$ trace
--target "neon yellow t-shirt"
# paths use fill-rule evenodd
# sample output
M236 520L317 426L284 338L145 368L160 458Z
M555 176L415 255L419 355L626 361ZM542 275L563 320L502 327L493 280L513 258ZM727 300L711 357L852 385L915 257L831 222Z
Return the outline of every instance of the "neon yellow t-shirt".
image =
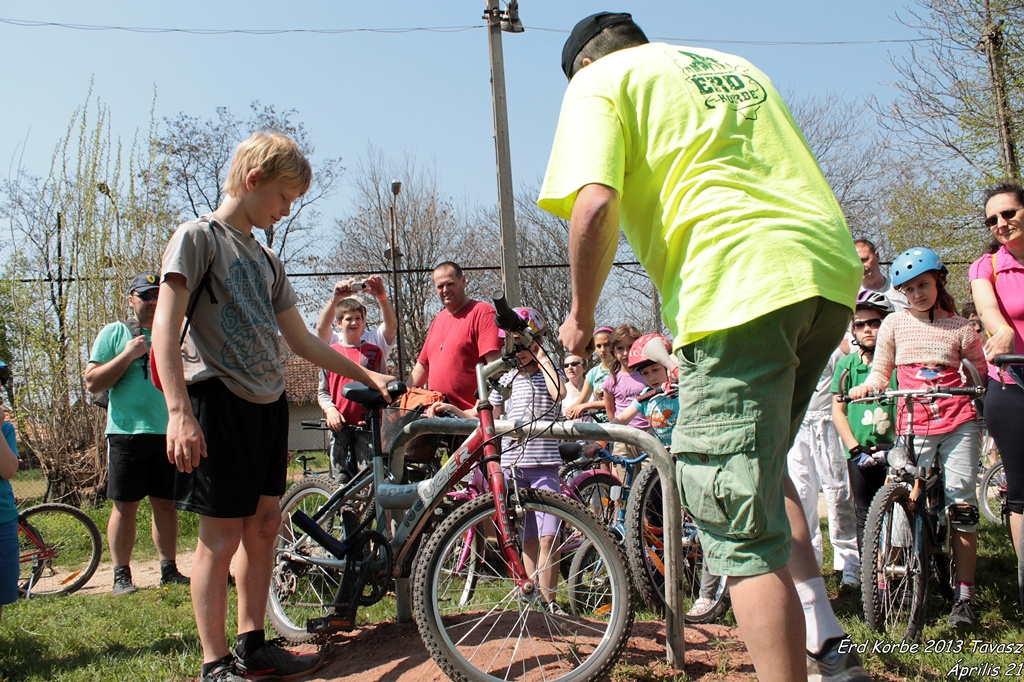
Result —
M538 202L542 209L569 219L578 191L587 184L603 184L619 191L622 228L637 256L663 298L663 319L674 335L677 348L717 331L734 327L778 309L819 295L852 308L863 271L840 207L791 114L767 77L745 59L711 50L656 43L614 52L578 71L565 94L550 161Z

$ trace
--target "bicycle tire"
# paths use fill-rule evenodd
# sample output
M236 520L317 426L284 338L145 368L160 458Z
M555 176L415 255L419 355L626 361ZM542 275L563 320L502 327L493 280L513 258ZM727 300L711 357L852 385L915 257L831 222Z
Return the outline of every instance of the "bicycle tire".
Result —
M340 569L311 564L289 557L286 552L301 557L326 558L330 553L304 534L291 520L292 513L299 509L312 516L339 487L331 478L317 476L304 478L289 488L281 502L282 520L274 550L275 558L267 604L267 616L275 631L289 642L295 644L311 641L317 636L306 631L307 620L333 614L334 600L342 577ZM335 537L343 539L358 520L352 510L345 509L340 513L319 520L320 525Z
M616 520L616 504L611 498L611 487L622 485L618 478L609 473L596 472L575 486L571 480L569 487L574 499L579 502L606 526L612 527Z
M1004 523L1002 512L1006 497L1005 478L1002 460L987 468L981 477L978 488L979 507L984 517L991 522L997 524Z
M920 545L926 553L928 548L917 534L921 532L919 521L910 507L909 490L902 481L890 481L883 486L875 496L870 506L864 537L864 553L862 559L862 594L865 620L869 628L902 640L916 641L920 636L925 613L927 573L929 562L914 548Z
M599 579L606 584L607 599L598 613L579 615L549 614L538 592L522 595L499 553L488 553L472 603L463 605L453 596L461 593L460 577L446 569L458 560L459 541L468 529L493 519L495 513L493 492L482 495L453 512L426 538L413 570L414 614L424 643L439 667L455 682L544 679L574 682L597 679L618 659L628 640L633 619L632 596L623 554L609 531L579 503L549 491L520 488L518 504L525 512L514 521L519 524L528 514L540 512L556 515L564 526L556 549L572 544L580 548L590 542L592 552L603 562ZM565 604L564 581L560 579L555 600Z
M27 597L74 593L86 584L96 571L102 555L102 542L99 530L95 523L84 511L69 505L57 503L45 503L28 508L19 515L19 522L27 526L41 542L41 546L19 526L20 571L19 576L19 595Z
M663 545L658 538L663 537L663 512L660 475L656 467L651 465L643 468L635 479L626 510L626 552L635 587L642 600L649 608L663 614L665 609ZM684 513L684 554L683 569L685 622L697 624L710 623L720 619L728 607L725 576L718 577L706 611L690 615L689 611L700 595L704 574L704 554L693 520Z

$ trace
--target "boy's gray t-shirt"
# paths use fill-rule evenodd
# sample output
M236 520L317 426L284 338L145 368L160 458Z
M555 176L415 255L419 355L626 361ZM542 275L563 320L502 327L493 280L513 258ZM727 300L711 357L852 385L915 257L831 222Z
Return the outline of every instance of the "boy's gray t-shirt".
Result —
M276 254L262 247L253 236L245 236L210 214L179 226L166 247L162 262L162 277L172 272L184 276L188 290L194 293L211 262L210 281L216 304L212 303L205 287L197 293L198 299L182 349L185 380L189 384L215 377L220 378L233 394L251 402L265 404L276 401L284 391L284 371L279 348L276 314L295 306L297 297Z

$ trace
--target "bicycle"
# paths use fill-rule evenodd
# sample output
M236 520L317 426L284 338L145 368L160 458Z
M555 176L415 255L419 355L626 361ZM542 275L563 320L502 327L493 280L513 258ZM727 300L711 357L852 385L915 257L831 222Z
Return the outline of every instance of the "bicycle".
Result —
M665 609L664 515L660 473L655 467L645 467L636 479L625 513L627 559L641 598L652 609L661 612ZM682 539L683 549L683 569L685 621L694 624L710 623L719 619L728 608L727 576L712 576L706 569L704 554L695 521L684 510ZM709 603L703 612L689 613L702 594L708 596Z
M980 478L978 487L979 507L984 517L993 523L1006 523L1004 514L1007 492L1005 475L1002 461L998 461L986 469Z
M936 455L927 471L918 466L913 424L914 406L960 395L976 398L984 395L985 390L975 369L965 362L965 367L973 382L972 386L954 387L931 386L919 389L884 389L857 402L903 399L907 415L908 429L885 454L889 470L886 483L876 494L869 508L862 557L862 596L865 620L869 628L906 640L917 641L921 634L927 606L928 577L933 572L940 593L948 600L952 599L955 564L952 548L952 508L946 506L940 457ZM850 402L849 397L841 392L837 396L839 401ZM845 375L838 384L845 386Z
M27 598L46 595L71 594L83 587L94 574L99 564L102 552L101 535L95 523L84 511L72 506L58 503L44 503L27 508L18 515L20 566L18 587L20 596Z
M367 407L374 457L366 483L360 483L364 473L334 493L312 514L294 510L286 523L294 537L277 547L267 614L278 633L293 642L354 628L357 608L381 601L393 579L412 577L413 612L426 647L441 669L453 680L554 679L575 682L599 678L617 659L628 639L633 617L631 591L624 557L610 532L578 503L551 492L523 488L503 477L487 381L515 365L514 334L530 340L519 317L497 296L499 325L509 332L501 359L477 366L479 424L432 477L417 483L402 484L388 471L379 429L385 400L376 390L349 383L344 396ZM570 615L551 610L523 564L520 530L537 512L554 515L560 530L548 561L568 561L567 548L588 546L589 562L578 569L591 593L590 610ZM453 501L448 493L473 470L483 473L484 492L462 502ZM363 484L372 491L373 508L358 521L345 506ZM405 389L396 381L388 387L393 400ZM564 579L555 591L564 602Z

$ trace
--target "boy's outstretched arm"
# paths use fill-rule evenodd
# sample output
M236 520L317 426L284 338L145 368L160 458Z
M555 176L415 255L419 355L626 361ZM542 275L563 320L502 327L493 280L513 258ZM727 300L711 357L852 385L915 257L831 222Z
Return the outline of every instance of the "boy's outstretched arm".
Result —
M367 288L366 291L377 300L380 308L383 322L382 332L388 344L394 344L396 338L398 327L398 320L394 308L389 300L385 284L383 278L379 275L372 275L365 280Z
M155 313L152 331L152 352L160 379L169 413L166 438L167 459L183 472L191 472L207 454L205 439L201 429L193 414L185 382L179 339L180 331L190 296L184 276L176 273L168 273L161 284L159 302Z
M386 397L390 399L386 386L394 377L367 370L334 350L319 338L308 331L302 318L294 306L276 314L279 329L290 349L301 357L324 369L376 388Z
M615 416L609 420L610 423L627 425L638 412L636 408L631 405L618 412Z

